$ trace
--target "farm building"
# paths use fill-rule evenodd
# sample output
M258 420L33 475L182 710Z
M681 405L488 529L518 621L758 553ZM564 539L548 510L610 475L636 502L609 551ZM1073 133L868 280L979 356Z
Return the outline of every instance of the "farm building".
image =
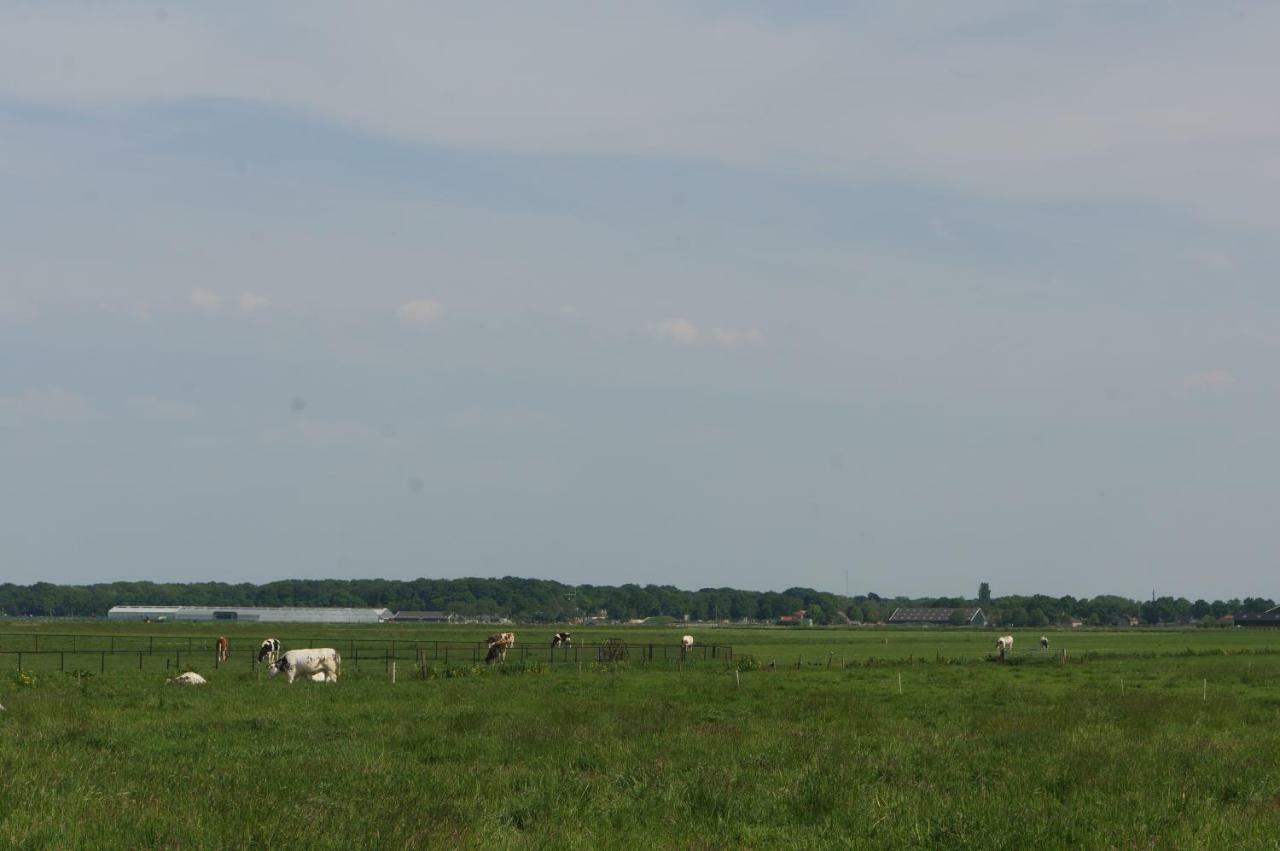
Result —
M436 611L402 611L395 614L391 621L397 623L459 623L462 619L458 614Z
M1260 614L1239 614L1234 617L1234 622L1236 627L1269 628L1280 628L1280 607L1275 607Z
M894 624L928 624L945 625L957 623L957 612L959 623L972 626L986 626L986 618L980 608L962 608L940 607L916 608L899 607L890 615L888 622Z
M259 622L331 623L380 623L392 617L390 611L384 608L321 608L299 607L242 607L164 606L113 606L107 613L108 620L240 621Z

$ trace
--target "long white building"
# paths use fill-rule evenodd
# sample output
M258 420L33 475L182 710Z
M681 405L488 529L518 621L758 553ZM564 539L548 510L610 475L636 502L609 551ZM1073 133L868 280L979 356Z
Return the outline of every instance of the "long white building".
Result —
M155 606L114 606L106 613L109 620L227 621L317 623L363 623L376 624L390 619L394 615L386 608L255 607Z

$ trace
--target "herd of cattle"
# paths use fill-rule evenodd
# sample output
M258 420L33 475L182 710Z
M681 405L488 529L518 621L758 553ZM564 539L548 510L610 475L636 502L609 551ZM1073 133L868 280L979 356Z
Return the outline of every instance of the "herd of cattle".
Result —
M271 677L284 673L291 684L297 677L323 682L337 682L342 659L336 649L328 648L301 649L282 652L280 640L267 637L260 646L257 655L257 662L268 664L268 672ZM506 654L515 644L515 634L510 631L488 636L485 663L505 662ZM165 681L172 684L199 685L207 682L199 673L189 671ZM558 632L552 638L550 648L573 646L570 632ZM218 662L226 661L229 655L229 640L225 637L218 637L216 644ZM681 639L682 654L694 646L693 635L684 635Z

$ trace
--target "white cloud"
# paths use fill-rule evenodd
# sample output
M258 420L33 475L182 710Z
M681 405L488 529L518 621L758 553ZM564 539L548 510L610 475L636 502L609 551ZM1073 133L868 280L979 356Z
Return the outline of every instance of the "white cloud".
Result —
M86 400L64 390L56 388L28 391L20 396L0 397L0 417L21 420L60 420L65 421L86 419L92 415L92 408Z
M240 295L238 301L240 310L245 313L252 313L264 309L270 305L270 301L266 297L259 295L246 292Z
M1191 374L1187 379L1187 383L1192 387L1211 388L1223 388L1233 386L1239 383L1239 379L1227 369L1219 368Z
M735 329L713 328L710 332L710 339L721 346L753 345L762 342L763 334L757 329L747 329L743 330Z
M656 327L656 333L660 336L684 344L692 344L699 341L700 335L695 326L686 319L682 318L673 318L660 322Z
M443 312L443 308L439 301L428 299L422 299L406 302L397 309L397 316L403 323L411 325L428 325L439 320Z
M137 397L127 401L128 408L137 415L145 419L166 421L185 420L193 418L197 412L196 408L189 403L152 397Z
M763 339L763 334L757 329L738 329L714 327L705 333L686 318L671 318L659 323L655 327L655 331L658 336L679 343L688 345L697 344L708 344L729 347L759 344Z
M189 296L190 304L199 311L216 311L221 307L222 299L220 295L210 290L199 288L193 288L190 292Z

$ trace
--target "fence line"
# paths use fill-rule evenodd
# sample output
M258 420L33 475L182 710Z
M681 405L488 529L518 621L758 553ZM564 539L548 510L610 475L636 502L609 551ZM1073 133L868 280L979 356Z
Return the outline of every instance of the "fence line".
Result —
M95 663L99 673L106 673L109 659L118 670L117 659L136 660L136 668L143 671L145 660L165 660L165 668L182 669L185 658L187 667L214 667L241 665L257 669L256 647L232 652L225 662L217 657L215 639L202 637L159 647L150 641L145 648L119 646L114 642L106 642L106 647L87 648L75 639L83 636L64 634L62 638L72 638L70 649L44 649L0 649L0 659L11 656L12 666L21 671L26 663L57 658L59 671L68 671L68 660L77 671ZM507 662L546 664L551 667L588 661L632 661L642 663L699 660L733 661L733 646L722 644L703 644L688 648L655 642L626 642L615 639L602 642L579 642L554 648L548 645L518 644L507 653ZM432 640L406 641L402 639L382 642L379 647L360 647L364 640L320 641L309 639L307 646L333 646L342 654L344 667L351 666L358 672L363 665L381 665L388 670L395 661L410 661L422 665L436 662L482 664L487 653L487 642L456 642Z

